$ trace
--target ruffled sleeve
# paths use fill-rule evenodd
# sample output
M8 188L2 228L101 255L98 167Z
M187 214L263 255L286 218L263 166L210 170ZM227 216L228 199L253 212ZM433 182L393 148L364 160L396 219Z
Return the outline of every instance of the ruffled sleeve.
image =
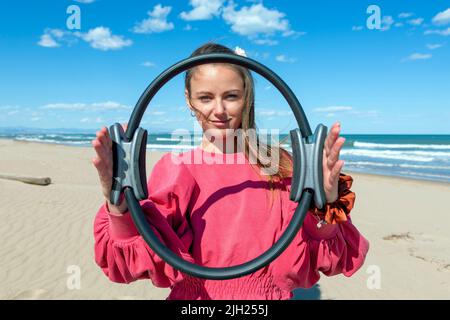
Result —
M338 199L333 203L327 204L323 210L319 210L313 206L309 210L300 230L286 251L280 257L280 266L283 270L283 284L290 290L300 287L308 288L314 285L320 278L319 272L327 276L331 276L339 274L349 277L355 273L363 264L369 248L369 242L357 229L352 223L350 213L355 203L355 194L350 189L353 179L348 175L341 174L339 180L339 188ZM291 201L290 211L292 215L298 203ZM318 227L317 223L324 218L328 222Z
M121 215L116 215L109 212L106 202L98 210L94 223L95 255L95 261L111 281L122 283L128 283L140 279L151 279L154 285L158 287L168 287L181 280L184 275L171 267L152 251L137 231L128 211ZM152 229L162 242L169 248L187 261L194 262L192 256L188 253L193 239L193 234L187 219L187 215L198 187L191 174L183 163L174 164L171 153L167 153L156 163L147 182L149 194L149 198L139 202Z

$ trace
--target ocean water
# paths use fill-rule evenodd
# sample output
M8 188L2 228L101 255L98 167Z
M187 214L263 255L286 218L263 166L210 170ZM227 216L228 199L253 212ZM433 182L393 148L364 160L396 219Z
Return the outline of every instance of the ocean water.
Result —
M342 135L347 139L339 157L345 161L344 171L348 171L405 177L423 180L439 181L450 183L450 135ZM24 131L0 130L0 138L78 146L91 147L91 142L95 137L95 133L67 132L49 132L45 130ZM201 142L201 136L175 137L168 133L157 133L148 135L147 151L179 152L186 151L196 147ZM286 150L292 151L289 138L281 144ZM288 135L281 135L280 141Z
M345 162L344 169L357 172L369 173L412 178L416 179L437 181L450 182L450 135L343 135L346 139L345 145L341 151L341 157Z

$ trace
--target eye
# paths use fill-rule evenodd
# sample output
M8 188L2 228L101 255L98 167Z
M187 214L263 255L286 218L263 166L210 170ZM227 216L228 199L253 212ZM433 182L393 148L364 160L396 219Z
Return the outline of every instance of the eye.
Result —
M199 101L204 102L208 102L212 99L208 96L202 96L198 98L201 100Z
M231 94L226 97L228 99L234 100L238 99L238 95L234 94Z

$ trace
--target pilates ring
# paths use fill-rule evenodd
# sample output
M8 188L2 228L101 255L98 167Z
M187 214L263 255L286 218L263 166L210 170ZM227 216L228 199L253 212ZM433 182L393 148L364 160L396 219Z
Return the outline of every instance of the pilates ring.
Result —
M323 188L323 174L322 170L323 148L327 130L326 126L319 124L313 134L301 104L288 86L278 75L262 64L252 59L235 54L219 53L212 53L187 58L171 66L154 79L140 97L132 113L125 133L119 122L109 126L109 131L113 144L113 182L110 197L111 204L119 205L122 193L124 193L132 219L138 231L149 246L157 255L174 268L192 276L205 279L222 280L241 277L254 272L267 265L279 256L290 244L301 227L313 200L317 208L322 208L326 202L325 194ZM292 110L298 124L298 128L291 130L290 134L294 164L291 186L290 199L298 203L297 207L290 222L285 231L272 247L254 259L245 263L228 267L207 267L188 262L165 246L155 234L148 223L140 205L139 201L148 198L145 164L145 159L147 136L147 131L139 126L146 108L155 95L167 82L180 73L196 66L210 63L228 63L238 65L254 71L265 78L277 88L286 100Z

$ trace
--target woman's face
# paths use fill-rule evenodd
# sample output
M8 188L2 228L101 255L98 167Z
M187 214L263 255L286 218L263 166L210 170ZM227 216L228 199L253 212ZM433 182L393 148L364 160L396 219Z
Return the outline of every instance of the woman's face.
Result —
M243 80L239 73L231 67L223 64L207 64L198 66L193 73L190 83L191 93L191 98L189 102L189 92L185 91L187 102L190 108L197 113L197 119L202 127L203 131L208 131L208 136L221 137L226 137L235 131L226 129L238 129L242 120L242 113L244 106L244 85Z

